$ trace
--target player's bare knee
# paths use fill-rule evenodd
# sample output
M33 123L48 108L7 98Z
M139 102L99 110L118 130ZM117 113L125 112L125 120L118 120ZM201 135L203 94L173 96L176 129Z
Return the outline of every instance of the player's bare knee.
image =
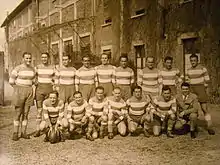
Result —
M170 117L171 120L175 120L176 118L175 114L171 114Z

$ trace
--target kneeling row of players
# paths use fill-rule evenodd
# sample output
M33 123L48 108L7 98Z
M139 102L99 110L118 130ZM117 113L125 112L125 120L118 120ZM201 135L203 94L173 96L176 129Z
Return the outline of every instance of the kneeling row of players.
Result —
M49 141L52 143L60 141L65 141L66 135L65 131L69 133L70 137L74 137L75 134L81 134L85 133L87 139L92 141L98 137L102 140L108 131L108 138L112 139L116 133L114 127L121 136L126 136L129 132L131 136L135 136L139 134L138 128L141 126L145 137L150 137L153 127L153 136L159 136L165 130L168 138L174 138L173 131L175 130L180 132L182 131L186 131L185 127L189 121L190 127L191 137L196 138L196 122L198 114L198 103L197 96L189 91L179 97L175 97L171 96L171 91L168 86L164 86L162 90L162 95L153 99L154 98L146 97L148 98L142 96L142 89L140 86L136 86L133 91L133 96L125 102L121 97L121 89L117 87L113 89L113 96L105 98L104 95L104 87L97 87L94 97L90 98L89 103L84 100L80 92L74 92L74 100L68 106L66 114L64 118L64 105L63 101L58 99L58 93L55 91L49 94L49 98L44 101L43 104L44 119L40 125L40 130L46 134L44 141ZM189 84L181 84L184 86L189 89ZM177 101L179 106L177 107Z

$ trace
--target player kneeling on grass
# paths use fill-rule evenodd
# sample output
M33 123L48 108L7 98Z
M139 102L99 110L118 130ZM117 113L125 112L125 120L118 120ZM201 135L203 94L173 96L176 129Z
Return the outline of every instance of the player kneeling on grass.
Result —
M58 139L56 142L60 141L59 140L63 142L65 141L65 139L63 135L63 128L64 128L68 127L68 123L66 122L65 121L63 117L64 117L64 103L63 101L58 99L58 92L56 91L54 91L49 94L49 98L44 101L43 104L43 110L44 118L45 120L41 122L40 127L41 131L44 131L46 135L44 141L47 142L49 141L52 142L49 136L51 132L51 130L55 130L57 136L61 136L56 138ZM60 133L57 133L58 132Z
M126 125L124 120L125 118L125 114L127 114L126 105L125 101L122 99L121 94L121 90L119 87L115 87L112 93L113 93L113 96L110 96L107 98L108 102L108 112L109 110L108 117L108 138L111 139L114 137L113 132L113 124L117 126L118 131L122 137L126 135Z
M128 129L132 137L133 136L139 135L137 133L137 129L139 125L143 125L142 126L144 129L144 134L147 138L148 137L150 136L149 132L151 119L150 110L151 110L150 108L152 107L150 103L150 99L149 97L147 98L142 97L142 88L139 86L135 86L133 90L133 96L127 100L128 113L127 117L128 125Z
M77 131L77 128L79 128L78 134L82 134L83 128L87 123L88 121L88 116L86 111L88 107L88 105L87 101L83 99L82 94L81 92L77 91L73 94L74 98L74 102L73 100L68 106L67 111L67 118L69 125L69 131L71 135L74 135L74 131Z
M107 125L107 121L108 119L107 115L108 113L107 100L104 96L104 88L100 86L97 86L95 90L95 96L89 99L89 107L88 111L89 119L88 130L86 134L86 138L89 140L93 141L94 139L98 138L98 130L99 132L99 138L102 139L104 138L104 130Z
M181 94L177 94L176 98L178 107L177 114L177 121L175 125L175 130L183 130L184 124L186 124L189 120L190 124L190 128L191 136L192 138L196 138L196 121L197 123L199 104L197 95L194 94L190 92L190 86L189 84L184 82L181 86Z
M166 131L167 133L167 137L173 138L172 130L176 120L176 100L175 98L171 96L171 90L169 86L163 86L162 91L162 95L154 99L153 103L155 107L154 112L153 110L154 116L154 121L153 132L155 136L159 136L162 128L162 131Z

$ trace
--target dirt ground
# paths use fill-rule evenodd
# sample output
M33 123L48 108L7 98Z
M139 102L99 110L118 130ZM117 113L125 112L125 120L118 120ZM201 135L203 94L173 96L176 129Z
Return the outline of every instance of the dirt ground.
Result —
M13 125L13 107L0 107L0 165L24 165L28 164L30 165L34 164L38 165L57 165L61 164L66 165L149 165L191 165L189 164L198 165L220 165L220 159L220 106L212 105L212 112L213 120L216 132L216 135L212 136L208 135L207 131L205 131L203 122L200 123L199 131L200 130L198 138L192 140L189 134L175 137L174 139L169 139L164 135L157 137L144 138L142 134L138 137L129 137L131 136L124 137L116 136L113 140L109 140L106 136L104 140L99 139L93 142L88 141L84 138L76 140L68 140L63 143L54 144L44 143L43 141L44 135L38 138L33 137L29 140L20 139L19 141L15 142L11 140ZM32 107L29 117L30 123L29 121L28 133L32 134L35 129L35 121L36 109ZM202 121L204 116L199 116Z

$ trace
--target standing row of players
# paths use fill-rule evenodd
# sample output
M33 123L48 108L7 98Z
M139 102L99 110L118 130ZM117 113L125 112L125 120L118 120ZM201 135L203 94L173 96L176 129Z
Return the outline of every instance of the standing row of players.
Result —
M15 68L10 75L9 83L14 87L14 100L13 98L16 113L14 121L14 127L13 140L18 140L19 138L18 132L21 123L21 137L26 139L30 138L26 133L29 109L33 102L34 98L36 99L38 112L37 115L37 130L35 135L36 137L40 136L40 125L42 121L43 102L53 90L58 91L60 100L63 100L64 104L64 111L67 111L67 107L74 98L72 96L75 91L80 91L83 98L87 101L94 96L95 88L99 86L103 87L104 96L108 96L112 95L113 87L115 86L119 87L122 99L126 101L132 96L131 87L134 82L134 73L132 69L128 67L128 56L120 56L120 66L117 68L109 64L109 57L106 53L101 55L101 60L102 64L94 68L90 64L90 56L85 56L82 58L83 66L77 70L73 67L69 66L70 62L70 56L63 56L62 61L62 66L56 69L51 65L49 63L49 53L42 53L41 57L42 63L35 68L31 67L32 55L26 52L23 55L23 63ZM177 88L181 82L180 73L178 69L172 67L173 59L169 56L164 59L164 68L159 71L155 66L155 62L153 57L147 57L146 61L147 67L142 70L138 75L138 85L142 86L143 94L143 99L147 100L150 97L151 102L162 95L162 86L169 86L169 90L174 96L177 92ZM207 104L208 98L206 90L209 82L209 77L206 68L198 64L198 56L191 54L190 59L192 66L187 72L187 79L188 79L193 93L197 94L199 102L205 115L205 119L207 122L208 130L209 134L216 134L212 128L211 116L209 115ZM189 103L187 103L188 99L184 99L183 110L187 109ZM51 114L55 113L54 108L49 108ZM161 103L163 110L163 108L167 101ZM33 85L36 85L36 89L33 91ZM172 136L169 132L168 135Z

